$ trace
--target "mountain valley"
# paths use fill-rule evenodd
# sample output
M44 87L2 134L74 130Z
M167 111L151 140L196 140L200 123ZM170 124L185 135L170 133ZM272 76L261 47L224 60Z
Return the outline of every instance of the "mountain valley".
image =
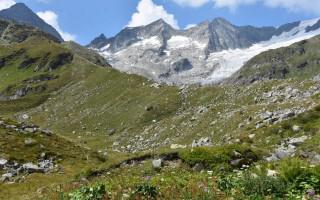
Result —
M65 42L60 36L38 24L29 23L14 17L1 17L13 7L0 12L0 199L55 199L86 200L119 199L316 199L320 196L320 59L319 19L290 23L277 28L269 27L236 26L221 18L205 22L186 30L175 30L162 19L145 26L125 29L112 38L107 38L102 34L85 47L71 41ZM27 7L19 3L18 7Z

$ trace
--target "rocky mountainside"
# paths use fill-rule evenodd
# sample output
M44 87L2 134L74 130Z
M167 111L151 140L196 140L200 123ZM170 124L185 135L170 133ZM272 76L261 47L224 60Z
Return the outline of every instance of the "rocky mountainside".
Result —
M249 84L258 81L269 80L274 79L297 78L302 80L309 79L319 79L320 67L319 69L320 61L320 55L318 51L320 43L320 36L317 36L310 39L299 42L287 47L271 50L264 52L254 57L250 60L237 72L224 82L232 84Z
M243 66L243 64L251 58L264 51L271 49L289 45L295 42L312 37L320 33L318 25L319 19L286 24L278 28L270 27L257 28L252 26L236 26L222 18L218 18L211 21L207 21L187 30L176 30L162 20L156 21L146 26L131 28L126 28L112 38L107 38L102 34L87 46L94 49L106 58L115 68L126 72L138 74L157 81L172 84L211 83L220 81L230 76Z
M9 21L0 19L0 43L19 43L24 41L31 37L44 38L51 40L55 42L60 42L59 40L50 34L40 31L37 29L33 27L19 24Z
M7 9L3 10L0 11L0 17L1 19L10 20L14 21L18 23L36 27L44 32L45 32L53 36L59 40L59 41L63 41L62 37L61 36L52 26L48 24L39 17L29 8L24 4L22 3L18 3Z

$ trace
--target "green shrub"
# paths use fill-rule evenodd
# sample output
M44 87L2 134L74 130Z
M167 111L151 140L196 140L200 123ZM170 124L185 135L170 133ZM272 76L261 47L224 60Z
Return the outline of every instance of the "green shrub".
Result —
M242 188L242 192L247 196L251 196L256 197L255 199L259 197L263 197L270 196L279 198L284 196L286 193L287 186L285 181L283 179L274 177L266 176L267 175L254 177L253 176L247 173L242 177L241 184Z
M142 184L137 186L135 192L133 193L137 195L148 199L149 198L155 199L158 195L157 189L156 187L151 185L147 183Z
M320 167L313 168L309 167L306 163L300 160L296 159L290 159L292 160L287 160L282 162L280 165L280 174L283 178L288 184L290 186L289 189L292 193L304 194L308 189L313 189L318 193L320 193Z
M230 194L235 190L239 192L244 196L250 199L254 199L256 200L260 199L264 199L264 197L271 196L274 198L281 198L286 194L286 190L287 186L284 180L280 178L265 176L267 175L255 176L251 175L251 174L247 172L240 175L235 175L219 176L217 183L220 190L225 192L228 194Z
M106 192L105 186L102 184L98 184L98 185L91 187L83 187L71 193L69 193L68 198L70 200L100 200L104 199Z
M222 191L229 193L232 189L240 187L240 178L232 174L230 175L223 175L219 177L218 176L217 182L218 188Z
M233 167L242 167L240 166L231 166L230 163L232 160L241 159L241 164L251 165L254 162L259 160L259 155L250 148L244 145L230 145L228 146L208 148L203 147L199 148L195 148L192 150L187 150L179 153L182 160L191 166L193 166L199 163L204 164L205 168L214 170L216 172L225 171L229 171L233 169Z

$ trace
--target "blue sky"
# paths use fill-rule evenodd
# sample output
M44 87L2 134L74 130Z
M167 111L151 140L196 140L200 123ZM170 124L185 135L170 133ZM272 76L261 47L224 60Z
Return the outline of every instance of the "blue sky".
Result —
M182 29L191 24L195 24L200 22L218 17L222 17L237 25L276 26L289 22L297 21L316 17L320 16L320 0L89 0L15 0L17 2L22 2L26 4L43 18L52 23L68 38L73 39L82 44L88 44L93 38L103 32L108 38L114 35L127 25L134 26L145 24L150 22L156 18L163 17L171 24ZM0 0L0 8L7 2L13 2L13 0ZM138 4L141 7L137 8Z

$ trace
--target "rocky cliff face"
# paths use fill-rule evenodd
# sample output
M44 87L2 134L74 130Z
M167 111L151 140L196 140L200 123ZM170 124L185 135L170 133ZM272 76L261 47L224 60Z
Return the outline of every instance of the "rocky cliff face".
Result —
M0 11L0 17L1 19L10 20L14 21L18 23L27 25L39 28L40 30L49 34L53 36L59 40L59 41L63 41L63 40L60 34L51 26L45 22L39 17L30 9L24 4L22 3L18 3L7 9Z

